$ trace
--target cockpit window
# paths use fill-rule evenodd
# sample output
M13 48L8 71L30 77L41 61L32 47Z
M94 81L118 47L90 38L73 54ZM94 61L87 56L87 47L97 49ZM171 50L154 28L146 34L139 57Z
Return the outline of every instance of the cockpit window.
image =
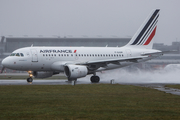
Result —
M23 57L25 55L22 53L20 53L21 57Z
M16 56L20 56L20 54L18 53L16 53Z
M19 56L24 57L24 54L22 53L11 53L10 57L11 56L16 56L21 57Z
M16 53L13 53L9 56L15 56Z

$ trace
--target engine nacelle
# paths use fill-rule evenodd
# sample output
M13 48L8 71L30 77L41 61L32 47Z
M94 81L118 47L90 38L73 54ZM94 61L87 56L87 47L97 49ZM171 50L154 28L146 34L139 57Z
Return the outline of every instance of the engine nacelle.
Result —
M71 80L79 78L84 77L88 74L88 70L86 66L76 65L68 65L64 67L64 71L66 76L67 76L69 80Z
M34 77L37 78L46 78L50 77L55 74L60 74L55 72L49 71L34 71L33 74Z

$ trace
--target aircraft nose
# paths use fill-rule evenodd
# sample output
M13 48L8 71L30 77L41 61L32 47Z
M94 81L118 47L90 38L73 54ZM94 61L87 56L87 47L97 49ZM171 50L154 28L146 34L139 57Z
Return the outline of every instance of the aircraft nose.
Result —
M5 59L2 60L2 65L5 67L9 66L8 65L8 61L6 57Z

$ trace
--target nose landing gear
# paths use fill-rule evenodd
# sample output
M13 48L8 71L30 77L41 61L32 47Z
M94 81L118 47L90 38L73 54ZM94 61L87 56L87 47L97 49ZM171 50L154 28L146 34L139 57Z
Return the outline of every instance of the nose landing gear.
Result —
M29 78L27 78L27 82L30 83L34 82L33 81L33 77L32 79L33 75L33 72L32 71L28 71L29 75Z
M28 78L27 77L27 81L28 83L32 83L33 79L32 77Z

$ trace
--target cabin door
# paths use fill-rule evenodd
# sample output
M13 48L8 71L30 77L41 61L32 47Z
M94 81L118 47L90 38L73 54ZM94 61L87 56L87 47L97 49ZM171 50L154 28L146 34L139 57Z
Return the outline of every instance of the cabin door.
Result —
M38 57L36 49L31 49L32 58L32 62L38 62Z

